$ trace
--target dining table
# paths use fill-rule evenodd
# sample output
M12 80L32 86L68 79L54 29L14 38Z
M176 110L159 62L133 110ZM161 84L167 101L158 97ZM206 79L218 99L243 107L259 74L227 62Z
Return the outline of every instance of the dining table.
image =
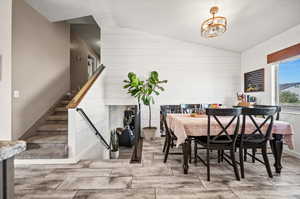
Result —
M183 166L184 174L188 174L189 162L190 145L191 139L196 137L207 136L208 118L206 114L199 115L187 114L183 114L167 114L166 120L168 126L172 131L177 138L176 146L182 145L183 157ZM273 122L272 135L270 139L270 143L275 162L274 165L276 173L280 174L281 172L282 166L281 162L283 149L283 144L286 144L290 149L294 149L294 132L291 124L284 121L279 121L277 120ZM211 123L211 135L216 135L222 130L216 121L212 120ZM247 121L246 119L245 133L252 133L256 128L252 121ZM231 119L230 117L220 117L220 122L227 124ZM262 124L265 119L257 117L255 119L258 124ZM232 124L228 129L228 134L233 134L234 128ZM267 125L263 125L265 129Z

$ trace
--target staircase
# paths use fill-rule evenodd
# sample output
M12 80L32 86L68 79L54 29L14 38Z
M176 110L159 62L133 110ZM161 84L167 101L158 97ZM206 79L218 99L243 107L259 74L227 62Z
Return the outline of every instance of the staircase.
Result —
M73 97L70 95L66 95L51 109L50 113L45 116L41 119L41 123L37 125L32 135L24 139L27 143L27 150L16 157L18 159L61 159L68 158L68 111L66 106L70 101Z

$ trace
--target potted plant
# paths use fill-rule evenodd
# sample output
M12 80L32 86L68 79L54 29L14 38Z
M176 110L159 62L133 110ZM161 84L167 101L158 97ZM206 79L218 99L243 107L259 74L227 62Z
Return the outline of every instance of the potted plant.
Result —
M134 97L137 98L139 106L140 106L141 96L142 98L143 92L142 92L144 85L144 81L142 81L138 78L136 74L132 72L128 73L128 80L125 80L122 82L127 83L122 87L125 89L127 89L129 94Z
M152 71L149 77L146 81L142 81L138 78L136 74L132 73L132 72L128 74L128 80L123 80L126 84L123 88L128 89L128 93L137 98L140 105L141 100L145 106L148 106L149 112L149 126L143 128L144 136L146 140L150 140L154 138L157 127L153 127L151 121L152 123L152 118L151 105L155 103L154 99L154 95L155 96L159 95L161 91L164 91L164 88L160 85L167 82L167 80L160 80L159 77L158 72L154 71Z
M118 159L119 157L119 142L117 132L116 130L112 130L111 133L111 150L110 155L111 159Z

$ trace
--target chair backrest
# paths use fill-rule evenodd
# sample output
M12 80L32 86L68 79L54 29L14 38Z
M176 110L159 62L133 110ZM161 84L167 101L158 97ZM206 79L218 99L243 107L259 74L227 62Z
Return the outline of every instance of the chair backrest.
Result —
M162 106L161 107L161 112L172 113L181 113L181 109L180 105L164 105Z
M272 107L276 108L276 120L280 120L280 113L282 109L281 106L269 105L254 105L255 108L274 108Z
M180 106L181 108L181 112L184 113L194 113L199 112L203 109L203 105L201 104L182 104Z
M262 143L267 141L270 137L272 130L274 120L274 116L277 112L277 108L275 107L257 107L255 108L243 108L242 112L243 116L242 133L242 139L245 141L256 143ZM246 129L247 118L249 118L254 126L255 128L251 133L247 132L247 135L251 135L246 137L245 138L246 131L245 133ZM259 125L255 119L255 115L259 115L263 116L263 120Z
M180 105L171 105L171 113L182 113L181 110Z
M172 134L168 126L166 118L167 117L167 113L166 112L162 112L162 118L165 130L166 136L172 136Z
M240 118L241 112L242 114L242 108L209 108L205 110L208 117L208 130L207 128L208 135L207 144L231 144L235 145L237 138L239 130ZM217 135L211 135L211 122L212 118L216 121L221 130ZM227 124L222 123L219 117L222 116L220 117L227 116L231 119L230 120ZM232 135L230 132L229 134L228 129L233 127L234 131Z

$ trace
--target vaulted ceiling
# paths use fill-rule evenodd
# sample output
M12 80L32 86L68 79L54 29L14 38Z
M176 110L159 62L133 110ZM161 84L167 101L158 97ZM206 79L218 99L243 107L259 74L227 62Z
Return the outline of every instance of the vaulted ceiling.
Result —
M239 52L243 51L289 29L296 25L300 24L300 0L83 0L25 0L51 21L59 21L83 16L92 15L101 26L114 26L139 30L155 34L162 35L181 40ZM218 38L206 39L201 37L200 30L201 22L210 17L209 9L216 4L220 9L219 14L228 18L228 30L225 34Z

